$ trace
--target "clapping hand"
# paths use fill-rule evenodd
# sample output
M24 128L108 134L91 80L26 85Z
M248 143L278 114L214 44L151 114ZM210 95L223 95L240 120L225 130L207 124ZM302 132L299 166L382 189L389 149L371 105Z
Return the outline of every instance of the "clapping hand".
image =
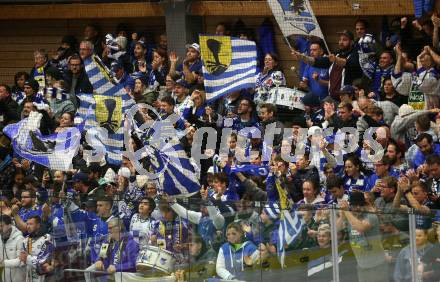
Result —
M169 60L171 64L176 64L179 59L179 58L176 53L177 52L172 51L171 53L170 51Z
M341 200L339 204L340 208L343 210L347 210L349 209L349 205L348 201L344 200Z
M398 189L403 193L407 192L410 188L410 181L407 176L403 176L399 178L398 183Z

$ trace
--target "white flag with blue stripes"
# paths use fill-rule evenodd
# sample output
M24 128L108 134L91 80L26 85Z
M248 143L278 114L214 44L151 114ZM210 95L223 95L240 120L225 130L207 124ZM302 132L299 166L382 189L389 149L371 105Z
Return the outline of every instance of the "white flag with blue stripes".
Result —
M203 62L203 68L204 84L206 92L206 97L208 102L219 98L234 91L249 88L255 88L256 76L257 54L255 42L226 36L199 35L200 42L201 54Z
M157 172L159 177L158 178L161 188L166 194L173 196L184 197L188 197L196 193L200 190L200 185L198 179L198 169L194 162L189 158L178 140L174 139L169 141L166 145L159 149L153 149L154 154L149 154L148 158L151 162L153 171Z
M124 137L123 128L124 114L136 103L128 94L122 85L114 82L108 71L97 56L93 56L84 60L86 72L92 85L94 90L94 94L79 94L80 104L78 111L78 121L85 120L85 129L89 131L90 139L86 142L92 141L93 144L88 144L97 150L97 147L105 147L107 162L110 164L119 164L122 159L122 154Z
M139 127L134 117L134 111L128 111L124 128L127 133L134 129L137 135L144 145L136 150L131 146L127 146L124 155L131 160L133 165L140 174L145 175L151 180L156 180L160 187L160 193L165 193L172 196L181 197L188 197L198 192L200 189L199 177L200 171L197 165L193 159L187 155L176 135L177 131L173 125L178 115L164 119L160 118L151 123L147 122ZM135 109L139 110L144 105L136 104Z
M294 209L292 213L287 210L281 210L281 219L279 225L278 236L279 236L277 244L278 254L280 258L280 262L282 267L284 267L285 255L285 247L289 245L297 238L301 231L304 225L304 221L298 214Z
M42 114L35 111L32 111L28 118L24 119L17 123L11 124L5 127L2 131L11 139L14 152L21 157L49 168L49 169L66 171L72 168L72 158L77 154L81 139L82 123L77 127L68 128L62 132L49 135L42 135L39 129Z

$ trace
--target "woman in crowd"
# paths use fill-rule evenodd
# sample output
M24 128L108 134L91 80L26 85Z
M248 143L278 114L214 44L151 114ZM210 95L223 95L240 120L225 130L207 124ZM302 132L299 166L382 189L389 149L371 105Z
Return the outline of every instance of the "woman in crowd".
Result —
M157 97L158 96L156 91L152 91L148 86L148 82L146 77L145 76L141 76L135 80L135 85L133 93L133 97L136 103L144 103L149 105L153 105L154 101L156 101Z
M58 127L55 129L55 133L60 133L68 129L69 128L74 126L74 117L73 113L69 112L67 112L63 114L62 115L60 118Z
M23 97L24 99L24 85L27 80L29 80L29 74L26 72L20 71L22 72L17 72L14 77L14 85L12 88L13 97L18 103L17 98L19 97Z
M168 56L165 50L161 49L157 49L153 51L153 60L151 64L151 70L148 77L148 88L152 91L158 91L160 86L164 86L166 83L166 79L169 68L168 61Z
M279 64L279 60L278 56L274 53L268 53L265 55L264 62L264 67L263 71L258 74L257 78L256 87L256 91L267 91L274 86L274 82L272 76L273 73L279 71L282 75L278 78L281 82L281 86L285 86L286 85L286 81L284 75L280 70Z
M255 244L249 241L243 241L244 235L242 228L238 223L232 223L228 225L226 232L227 242L221 246L217 257L216 268L217 275L226 280L243 280L245 269L255 265L264 258L264 252L260 252Z
M366 177L361 170L363 170L361 160L356 156L352 155L346 159L345 164L344 175L343 173L344 189L350 193L355 190L365 191L366 187Z
M193 105L187 110L183 112L183 117L189 124L194 125L198 128L203 126L203 122L202 119L205 114L205 106L206 95L205 91L198 89L196 89L192 92L191 97L192 102L193 100Z
M395 89L392 82L391 78L385 78L383 82L383 85L380 99L383 101L389 101L393 103L399 107L403 104L406 104L408 101L408 97L399 94Z
M302 189L304 197L303 199L297 202L297 205L316 205L323 204L325 201L320 194L319 186L311 180L307 180L303 182Z

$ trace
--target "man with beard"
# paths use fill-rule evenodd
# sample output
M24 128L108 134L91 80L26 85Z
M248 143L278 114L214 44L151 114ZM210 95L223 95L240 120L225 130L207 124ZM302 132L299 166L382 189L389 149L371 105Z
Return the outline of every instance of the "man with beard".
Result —
M347 30L338 33L340 38L338 42L339 50L336 54L315 58L307 56L296 51L291 52L293 56L317 68L329 68L329 94L335 99L339 101L339 91L346 85L351 85L354 80L362 77L363 73L360 65L358 52L354 45L354 37L353 33Z
M24 281L25 279L25 271L24 267L20 266L20 260L17 258L23 249L23 241L24 239L22 234L16 227L12 225L12 220L10 216L4 214L0 216L0 249L5 250L0 253L1 266L5 267L1 276L3 282Z
M147 66L146 60L147 52L148 50L146 44L142 41L140 40L136 42L133 51L134 58L133 56L132 60L132 64L133 68L132 68L134 72L138 72L142 70L146 70Z
M284 127L282 123L278 121L276 117L277 115L277 109L275 105L267 103L268 104L263 104L260 108L259 116L261 120L262 127L261 138L265 138L266 129L270 125L272 126L274 131L268 134L271 134L267 137L271 139L272 133L274 133L273 138L273 148L280 148L283 137L284 131ZM277 134L276 131L279 128L280 130Z
M258 127L259 125L258 121L255 119L254 114L255 106L253 102L248 98L244 98L240 101L239 106L237 112L238 116L232 119L232 128L233 130L237 130L237 132L244 128L249 127ZM226 128L228 121L228 119L224 119L224 125Z
M412 161L412 166L413 168L417 168L425 163L427 157L431 155L440 155L440 145L433 142L433 136L428 133L422 133L417 136L417 137L415 141L418 147L418 149L414 157L411 161Z
M41 282L45 281L46 275L54 270L52 264L51 266L52 258L53 246L51 242L51 236L44 233L41 227L41 219L37 214L28 218L26 224L26 228L28 235L23 242L24 250L19 255L19 260L26 265L26 281L30 281Z
M388 143L385 154L391 160L392 166L392 170L396 171L397 174L405 173L408 168L407 164L402 156L402 152L400 148L397 144L396 142L391 139Z
M36 203L36 195L34 191L29 191L27 190L22 192L21 197L21 209L17 204L13 205L11 209L12 211L12 215L15 221L16 227L25 234L28 232L27 227L27 223L28 219L34 216L42 216L42 209Z
M186 56L181 65L177 65L178 58L175 52L171 52L170 57L170 74L173 75L177 73L183 76L186 82L191 85L196 84L198 76L196 73L200 73L202 67L202 63L200 57L200 46L196 43L186 45L187 51Z
M69 93L69 98L72 102L76 108L80 107L79 106L79 102L75 94L84 93L93 93L93 88L89 80L84 68L82 60L80 56L74 53L68 60L68 69L63 78L66 83L71 88L66 89ZM82 43L82 46L84 49L86 44Z

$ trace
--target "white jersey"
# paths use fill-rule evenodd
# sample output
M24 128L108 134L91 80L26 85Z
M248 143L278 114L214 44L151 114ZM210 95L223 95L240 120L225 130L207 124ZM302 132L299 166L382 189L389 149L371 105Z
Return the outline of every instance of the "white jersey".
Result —
M151 217L144 219L140 218L139 213L135 213L131 219L130 226L130 231L135 241L141 245L147 244L148 242L155 225L157 225L157 221Z
M51 237L48 233L39 237L32 238L28 236L24 239L23 243L23 247L24 251L28 254L26 262L27 269L26 274L26 282L43 282L46 276L42 272L42 267L44 263L51 263L51 259L53 250L53 246Z

